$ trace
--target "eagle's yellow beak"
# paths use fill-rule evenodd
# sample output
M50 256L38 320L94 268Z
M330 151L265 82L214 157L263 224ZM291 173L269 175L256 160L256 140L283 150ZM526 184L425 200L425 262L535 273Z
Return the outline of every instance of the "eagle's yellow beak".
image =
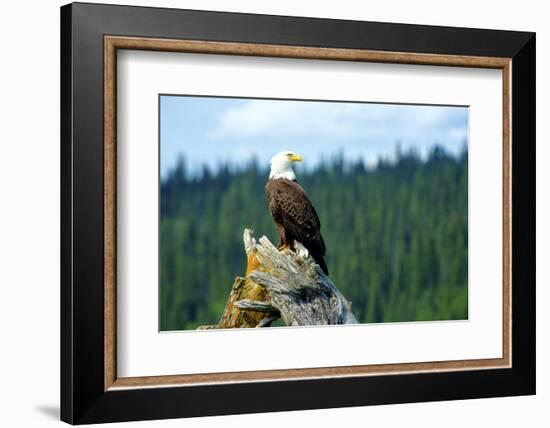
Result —
M295 153L291 154L290 153L289 158L290 160L296 162L303 162L303 158L299 155Z

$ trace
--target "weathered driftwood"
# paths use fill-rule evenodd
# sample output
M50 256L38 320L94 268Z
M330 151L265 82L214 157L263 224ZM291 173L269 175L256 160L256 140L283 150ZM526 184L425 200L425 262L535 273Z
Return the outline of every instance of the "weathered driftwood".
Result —
M232 287L224 312L218 325L199 327L203 328L227 328L266 327L279 317L288 326L348 324L358 323L351 310L351 305L309 255L307 249L295 241L295 252L287 248L280 251L264 236L256 241L251 230L245 228L243 240L248 260L246 278L237 277Z

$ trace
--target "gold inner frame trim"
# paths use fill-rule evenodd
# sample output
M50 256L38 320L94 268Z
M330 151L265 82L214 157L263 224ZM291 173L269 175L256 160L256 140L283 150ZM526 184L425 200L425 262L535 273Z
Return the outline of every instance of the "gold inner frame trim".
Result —
M511 187L512 183L511 154L511 58L449 55L295 46L243 43L105 36L104 41L104 390L141 388L269 381L284 381L303 379L351 377L413 373L505 368L511 367L511 272ZM502 69L503 87L503 216L502 220L503 240L503 320L502 327L503 341L502 358L391 364L235 372L117 378L116 355L117 330L116 317L116 238L117 234L116 201L117 178L116 157L116 119L117 49L270 57L407 64L449 66Z

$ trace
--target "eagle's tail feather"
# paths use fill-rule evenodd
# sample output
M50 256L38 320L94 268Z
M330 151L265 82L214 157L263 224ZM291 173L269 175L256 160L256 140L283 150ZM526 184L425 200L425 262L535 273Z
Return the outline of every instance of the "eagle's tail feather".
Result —
M327 265L322 255L316 254L312 254L313 259L314 259L324 273L328 276L329 274Z

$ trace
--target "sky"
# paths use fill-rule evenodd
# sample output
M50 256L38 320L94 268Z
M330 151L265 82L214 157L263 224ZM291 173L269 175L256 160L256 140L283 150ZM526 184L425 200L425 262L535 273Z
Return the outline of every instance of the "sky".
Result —
M341 153L347 159L355 161L361 159L368 166L375 165L379 158L392 159L398 145L403 152L413 148L424 157L436 144L455 154L460 153L467 142L468 134L468 107L338 102L330 101L304 101L160 95L160 136L161 176L165 176L176 164L181 155L185 158L187 170L191 175L200 173L203 165L208 165L214 172L221 163L229 162L235 166L243 165L255 157L261 165L268 166L272 156L282 150L290 150L303 156L305 168L314 168L322 159Z

